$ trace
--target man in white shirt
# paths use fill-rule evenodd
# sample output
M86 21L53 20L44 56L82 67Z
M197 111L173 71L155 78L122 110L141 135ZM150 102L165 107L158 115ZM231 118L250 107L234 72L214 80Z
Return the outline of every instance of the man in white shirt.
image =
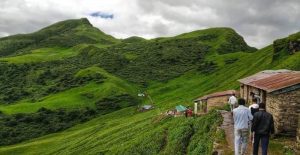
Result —
M244 99L239 99L238 101L239 107L235 108L233 111L234 126L235 144L235 155L244 155L247 147L247 145L249 134L249 123L253 118L249 109L246 107L245 106L246 103Z
M251 95L252 99L256 99L256 103L259 104L262 102L261 97L255 93L254 92L250 92L250 97Z
M229 98L228 102L230 106L231 110L231 113L235 107L235 106L237 103L237 97L236 99L235 94L231 94L233 95Z
M255 113L259 111L259 103L257 102L259 102L257 98L253 98L252 101L252 103L249 107L250 113L251 111L252 116L254 116L254 112Z

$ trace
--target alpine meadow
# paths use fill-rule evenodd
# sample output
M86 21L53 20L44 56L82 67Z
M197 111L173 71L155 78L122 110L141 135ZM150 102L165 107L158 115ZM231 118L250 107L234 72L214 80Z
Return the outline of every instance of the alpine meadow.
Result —
M300 32L275 40L272 44L260 49L249 46L244 40L234 29L225 27L210 28L186 33L171 37L164 37L149 39L135 36L124 39L118 39L101 31L90 23L88 19L83 18L62 21L28 34L19 34L0 38L0 154L6 155L31 154L35 155L66 154L123 154L181 154L210 155L216 150L215 143L226 149L224 154L233 154L232 150L226 150L227 145L225 132L220 128L224 119L219 111L228 110L228 105L210 110L206 113L191 117L165 115L167 111L172 110L178 105L194 107L194 100L201 96L216 92L241 88L238 80L265 70L275 70L284 69L300 71ZM296 154L294 150L286 145L284 136L278 136L270 140L270 154ZM144 111L140 109L145 105L150 105L154 108ZM291 41L294 45L291 49Z

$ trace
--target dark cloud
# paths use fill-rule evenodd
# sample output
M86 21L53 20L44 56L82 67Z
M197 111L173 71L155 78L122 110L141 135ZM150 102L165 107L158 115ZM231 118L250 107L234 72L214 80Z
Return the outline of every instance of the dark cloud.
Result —
M57 21L73 18L87 17L93 25L114 36L123 38L135 35L149 38L165 36L171 36L195 30L211 27L231 27L241 34L250 45L258 47L262 47L271 43L275 39L283 37L300 30L300 0L253 0L249 1L231 0L222 1L218 0L121 0L100 1L90 0L45 0L41 1L31 0L0 0L0 36L4 36L19 33L25 33L32 32ZM93 12L100 9L103 12ZM90 17L92 11L94 14ZM101 18L94 18L96 16Z
M154 30L155 34L160 35L168 35L169 33L169 27L165 24L160 22L156 22L156 23L152 25L152 29Z
M95 12L88 14L93 17L98 17L106 19L113 19L114 17L114 15L112 14L99 11L97 12Z
M250 1L230 0L223 1L215 0L191 0L187 1L177 0L148 0L146 1L138 1L138 5L141 7L145 14L154 14L161 17L166 20L171 21L176 25L177 23L181 24L184 23L188 25L193 25L190 30L193 30L205 27L231 27L238 31L241 35L245 37L246 41L255 46L261 47L271 43L274 39L282 37L300 30L300 20L296 20L300 18L300 1L296 0L287 0L283 1L277 0L254 0Z

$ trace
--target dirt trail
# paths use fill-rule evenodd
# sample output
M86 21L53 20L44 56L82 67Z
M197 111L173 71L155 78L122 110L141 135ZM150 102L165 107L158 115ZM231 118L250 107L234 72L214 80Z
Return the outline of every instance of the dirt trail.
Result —
M221 127L225 132L226 136L226 140L230 149L233 150L234 150L234 136L233 127L234 129L233 123L233 119L231 113L227 111L223 110L222 109L221 114L223 118L223 122L221 126Z

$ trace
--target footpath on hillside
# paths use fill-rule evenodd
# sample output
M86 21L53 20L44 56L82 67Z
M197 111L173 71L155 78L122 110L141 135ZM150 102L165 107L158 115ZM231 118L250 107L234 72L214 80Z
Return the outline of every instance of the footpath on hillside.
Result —
M223 118L223 124L222 122L221 128L225 131L226 139L227 143L231 150L234 150L234 133L233 118L230 112L223 110L222 109L221 114Z

